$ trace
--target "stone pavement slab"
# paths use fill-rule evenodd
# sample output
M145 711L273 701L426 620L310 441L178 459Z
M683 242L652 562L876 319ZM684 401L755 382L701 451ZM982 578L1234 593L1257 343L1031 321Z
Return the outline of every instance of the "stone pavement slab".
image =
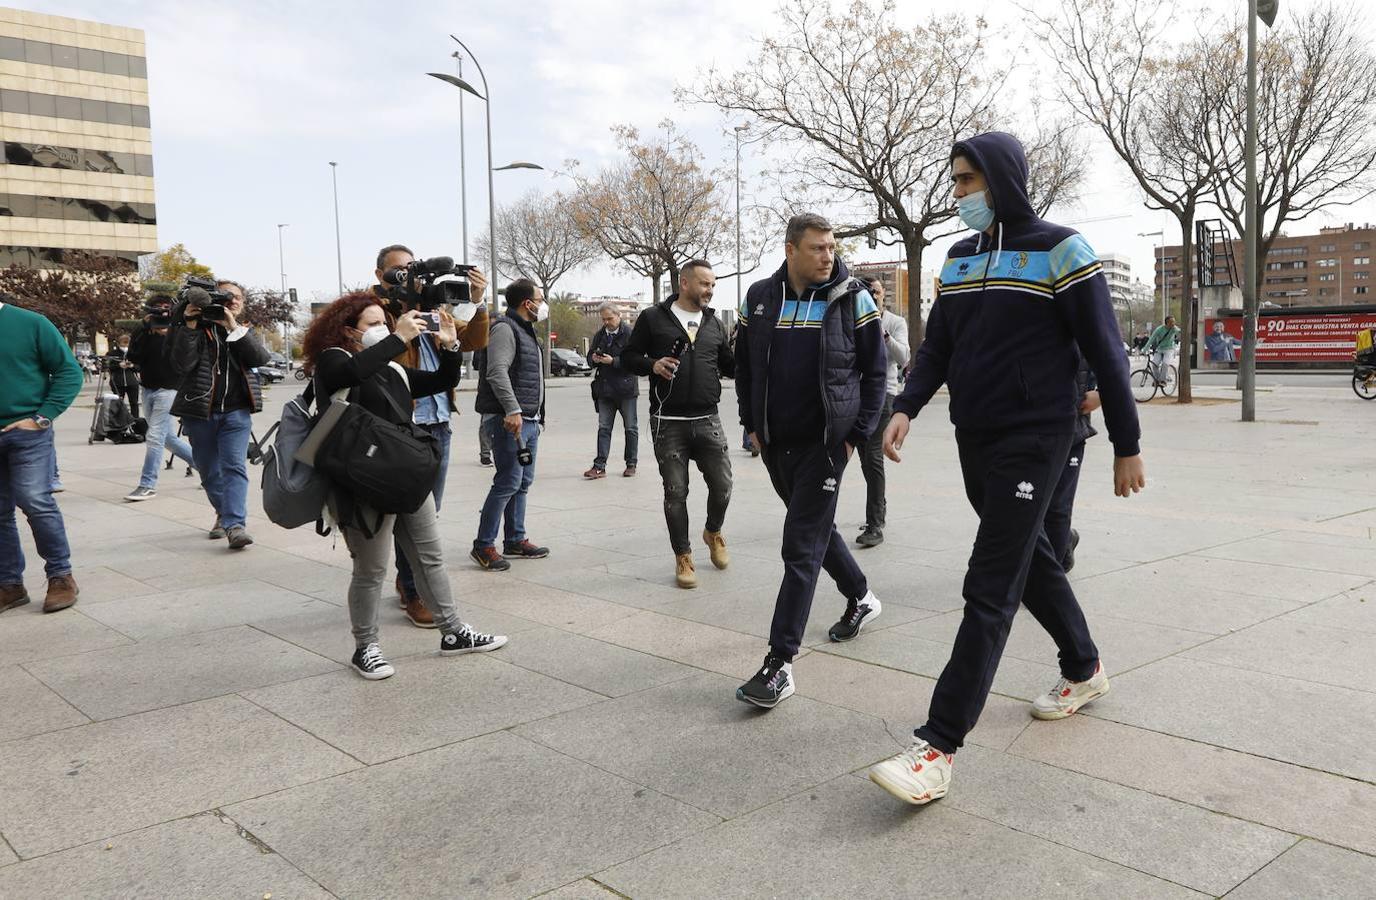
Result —
M1183 656L1229 666L1362 691L1376 692L1376 633L1298 622L1287 616L1281 616L1187 650Z
M150 640L214 630L249 623L255 620L335 607L310 597L247 578L233 578L220 583L110 601L83 611L92 618L139 640ZM248 575L252 570L242 569L242 575Z
M87 723L89 719L68 702L20 666L6 666L0 669L0 720L3 724L0 741L11 740Z
M729 818L738 815L892 754L897 748L879 719L796 696L773 710L761 710L735 700L736 681L717 675L702 675L525 725L515 732L592 765Z
M619 697L698 674L698 670L664 659L637 652L616 645L551 628L539 628L521 634L521 639L510 643L501 650L503 661L609 697Z
M340 665L259 631L241 625L217 631L176 637L27 664L28 671L93 720L108 719L334 671ZM111 672L122 673L118 678L108 677Z
M957 809L1208 894L1223 895L1292 845L1297 839L1292 835L1044 764L973 746L960 751L950 794L943 800Z
M19 858L9 847L7 843L3 841L3 835L0 835L0 868L11 865L10 864L18 862Z
M1010 753L1032 759L1253 822L1376 855L1376 785L1280 761L1099 719L1089 715L1078 715L1062 722L1037 723L1025 730L1009 748Z
M1196 585L1218 591L1277 598L1295 603L1307 603L1325 599L1369 582L1370 576L1269 564L1264 561L1244 561L1192 554L1143 565L1125 572L1124 577L1136 577L1165 591L1177 592L1188 586Z
M624 896L614 892L592 879L582 879L573 883L540 895L541 900L611 900Z
M244 693L246 697L311 734L370 765L606 700L597 694L500 661L500 649L492 653L443 658L436 654L393 660L397 675L382 681L365 681L349 670Z
M1286 618L1294 622L1305 622L1367 634L1376 634L1376 584L1369 584L1296 610Z
M1306 839L1263 869L1229 895L1230 900L1287 900L1304 897L1308 900L1369 900L1373 893L1372 887L1376 882L1376 859Z
M4 613L0 625L6 643L7 663L21 663L58 657L134 643L132 638L95 620L80 604L59 614L42 614L43 594L38 593L28 605Z
M277 854L266 851L232 823L207 812L41 857L0 870L0 897L78 897L84 900L119 900L130 897L230 897L261 898L269 894L276 900L324 900L332 896Z
M1222 635L1300 608L1300 602L1278 598L1227 592L1188 582L1163 586L1156 577L1147 575L1139 566L1077 581L1072 586L1093 628L1100 614L1152 626L1164 623L1179 629Z
M684 898L835 897L839 891L846 896L900 900L917 897L968 896L1035 898L1182 898L1203 896L1187 889L959 811L940 802L918 809L897 802L875 785L856 777L842 777L595 875L596 879L628 897Z
M1154 663L1113 679L1113 690L1090 709L1090 715L1376 783L1376 747L1369 730L1356 724L1376 722L1376 694L1328 686L1182 658L1170 658ZM1279 705L1303 713L1303 728L1283 728ZM1188 686L1188 702L1181 702L1182 686Z
M508 733L500 732L226 808L225 812L336 895L343 897L529 897L719 823L712 815Z
M0 829L16 852L27 858L158 823L357 768L353 760L242 698L230 696L0 743L8 758L23 762L0 770Z
M670 660L745 680L758 669L768 649L767 641L735 631L673 617L651 611L643 611L589 632L590 637Z

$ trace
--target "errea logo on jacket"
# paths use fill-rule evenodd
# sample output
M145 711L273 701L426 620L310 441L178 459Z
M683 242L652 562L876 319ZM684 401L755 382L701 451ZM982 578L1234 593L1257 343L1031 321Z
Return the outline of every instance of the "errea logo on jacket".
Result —
M1016 498L1030 501L1034 499L1033 495L1034 485L1028 482L1024 481L1016 486L1015 496Z

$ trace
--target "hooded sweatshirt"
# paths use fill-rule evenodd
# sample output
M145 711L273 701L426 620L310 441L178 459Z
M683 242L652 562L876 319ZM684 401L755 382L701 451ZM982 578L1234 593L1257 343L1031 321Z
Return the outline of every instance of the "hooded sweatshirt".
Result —
M952 246L941 272L938 293L904 390L893 409L914 418L944 382L950 390L950 419L959 430L994 433L1026 429L1071 433L1075 428L1078 409L1077 375L1083 354L1097 377L1106 424L1117 457L1138 455L1140 428L1128 378L1128 365L1099 257L1078 232L1038 218L1027 194L1028 165L1022 145L1011 135L992 131L956 144L951 152L967 157L985 177L995 217L992 235L977 232Z

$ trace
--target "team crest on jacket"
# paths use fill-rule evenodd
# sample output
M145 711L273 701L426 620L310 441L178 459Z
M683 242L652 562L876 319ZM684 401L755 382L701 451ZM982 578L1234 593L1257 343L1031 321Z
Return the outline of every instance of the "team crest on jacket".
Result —
M1013 257L1012 264L1012 268L1015 270L1020 270L1026 267L1029 260L1029 255L1025 252L1019 252Z
M1025 500L1033 500L1034 485L1029 482L1023 481L1016 486L1015 497Z

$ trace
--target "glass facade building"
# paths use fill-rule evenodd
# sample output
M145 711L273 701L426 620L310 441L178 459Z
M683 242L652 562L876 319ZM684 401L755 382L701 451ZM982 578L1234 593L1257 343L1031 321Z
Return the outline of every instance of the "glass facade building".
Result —
M153 158L144 36L141 30L0 7L0 266L58 267L72 250L122 258L133 271L140 255L157 251Z

